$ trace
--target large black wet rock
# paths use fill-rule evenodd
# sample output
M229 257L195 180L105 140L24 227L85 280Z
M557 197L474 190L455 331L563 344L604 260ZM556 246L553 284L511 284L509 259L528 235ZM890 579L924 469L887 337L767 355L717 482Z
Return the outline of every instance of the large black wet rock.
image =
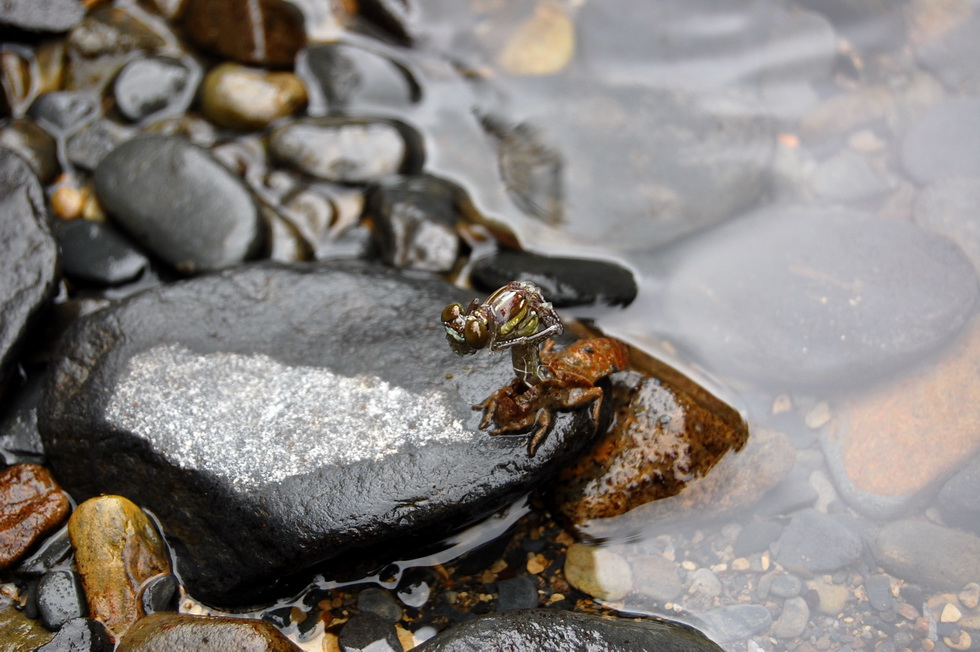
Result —
M219 269L239 263L253 256L262 244L263 229L256 206L243 183L206 151L179 137L161 136L143 136L128 141L115 148L98 163L94 179L99 199L120 225L138 242L178 269L187 273Z
M963 251L947 238L908 223L882 219L866 213L822 207L774 206L726 225L647 264L652 275L662 277L662 292L653 292L635 302L623 321L655 319L657 331L664 331L715 370L780 386L838 387L886 374L951 340L972 314L978 290L976 273Z
M560 414L554 431L533 458L527 457L525 436L492 437L477 429L480 414L470 407L513 377L509 355L457 357L447 344L439 316L445 304L473 297L437 279L409 277L368 263L338 262L327 265L295 267L259 264L143 292L79 322L64 340L60 359L53 364L38 420L49 458L59 480L78 501L102 493L122 494L157 514L176 552L176 570L196 598L223 603L251 602L286 575L349 550L397 540L400 554L414 538L440 536L494 511L543 481L593 430L587 411Z
M415 648L419 652L450 652L474 650L509 650L516 651L563 652L567 650L605 650L609 651L660 650L675 652L714 652L722 649L696 629L682 624L665 620L620 620L555 609L515 610L493 614L465 622L450 628Z
M55 290L58 271L58 256L57 245L47 225L47 215L40 184L25 161L9 150L0 147L0 395L13 366L20 346Z

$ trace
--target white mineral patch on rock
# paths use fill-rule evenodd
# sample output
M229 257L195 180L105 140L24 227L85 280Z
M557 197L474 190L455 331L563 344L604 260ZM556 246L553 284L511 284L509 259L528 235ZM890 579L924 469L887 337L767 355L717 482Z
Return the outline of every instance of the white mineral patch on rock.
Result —
M476 435L465 429L442 395L434 392L416 394L376 377L344 377L320 367L288 366L264 355L227 353L199 354L179 345L158 346L134 356L119 381L105 413L111 426L137 434L179 466L207 471L227 479L239 490L253 489L328 465L344 465L367 460L379 460L406 445L421 446L431 442L450 443L472 440Z

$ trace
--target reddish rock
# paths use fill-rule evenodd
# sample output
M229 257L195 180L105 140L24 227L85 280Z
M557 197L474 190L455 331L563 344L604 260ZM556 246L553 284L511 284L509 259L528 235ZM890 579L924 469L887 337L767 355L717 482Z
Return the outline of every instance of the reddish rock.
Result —
M143 614L140 602L140 591L148 579L160 574L171 572L167 551L154 525L140 508L122 496L102 496L87 500L77 507L69 522L68 531L75 553L76 565L81 576L91 616L101 620L111 634L117 638L128 630Z
M301 649L269 623L258 619L223 617L206 617L169 613L156 613L145 618L132 627L117 647L117 652L147 652L161 650L193 650L197 652L223 652L227 650L247 650L251 652L294 652Z
M35 464L17 464L0 472L0 570L7 568L17 561L39 540L58 527L68 515L70 508L69 499L45 468Z
M255 2L242 2L238 0L187 0L181 14L180 22L190 39L202 48L216 54L247 64L277 67L293 67L297 52L305 46L306 36L301 14L288 3L281 0L259 0Z

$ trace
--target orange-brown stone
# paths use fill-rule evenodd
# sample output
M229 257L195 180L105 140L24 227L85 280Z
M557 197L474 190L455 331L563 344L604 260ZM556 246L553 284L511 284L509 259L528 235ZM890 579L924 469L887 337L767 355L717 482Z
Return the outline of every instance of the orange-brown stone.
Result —
M16 464L0 472L0 570L7 568L17 561L39 540L59 526L68 515L70 508L69 499L45 468L35 464Z

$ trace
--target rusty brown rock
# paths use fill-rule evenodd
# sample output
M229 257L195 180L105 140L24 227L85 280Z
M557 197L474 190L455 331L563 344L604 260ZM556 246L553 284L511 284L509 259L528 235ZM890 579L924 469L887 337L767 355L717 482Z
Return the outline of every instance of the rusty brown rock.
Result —
M690 483L704 476L730 450L740 451L748 439L748 428L734 410L689 380L678 377L671 384L635 373L613 376L612 395L616 411L611 430L579 462L563 471L556 489L556 497L563 514L576 524L592 520L617 516L647 503L676 495Z
M175 652L223 652L227 650L247 650L251 652L294 652L301 649L269 623L258 619L223 617L206 617L169 613L155 613L141 620L123 637L117 648L117 652L147 652L159 650L169 650Z
M71 507L68 498L45 468L35 464L17 464L0 472L0 570L7 568L18 560L40 539L58 527L68 515Z
M91 615L104 623L110 634L117 638L125 633L142 615L139 592L146 581L157 575L171 571L165 546L153 523L138 506L122 496L102 496L88 500L79 505L69 520L69 536L75 551L76 564L81 577Z
M294 7L282 0L261 0L245 3L238 0L190 0L185 3L180 16L180 22L187 34L199 47L246 64L279 67L292 67L298 51L305 46L306 38L302 17Z

